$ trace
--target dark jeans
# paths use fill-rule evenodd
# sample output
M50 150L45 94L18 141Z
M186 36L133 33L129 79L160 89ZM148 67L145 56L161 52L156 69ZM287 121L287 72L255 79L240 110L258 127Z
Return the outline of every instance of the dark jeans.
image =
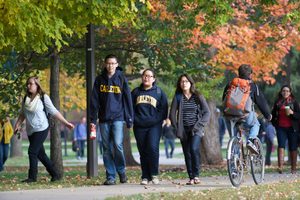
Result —
M183 139L181 139L181 142L185 159L185 163L186 165L189 178L192 179L196 177L199 177L200 167L200 145L201 137L198 135L192 135L191 130L191 128L186 128L185 126L185 131L187 135L188 136Z
M266 165L271 165L271 156L273 144L273 142L270 138L266 137L265 136L266 149L265 164Z
M43 144L47 137L48 133L48 127L46 130L38 132L34 132L31 136L28 137L29 141L28 156L29 154L29 173L28 178L31 179L36 180L38 171L38 160L40 160L42 164L46 167L46 169L52 177L56 177L57 175L52 162L48 157L45 152L45 150Z
M140 160L142 172L142 179L147 178L145 179L152 180L152 176L158 175L159 173L159 144L161 135L161 131L162 127L160 123L150 128L145 128L135 127L133 128L135 137L137 142L137 146L139 151L140 156Z
M165 138L164 141L164 143L166 155L167 158L172 158L173 156L173 154L175 146L175 141L176 140L172 139ZM171 149L170 154L169 151L169 145Z
M77 144L79 149L77 152L77 156L80 157L84 157L85 142L85 140L77 140Z
M294 131L292 127L288 128L278 127L276 127L277 134L278 148L285 148L286 144L286 141L288 141L289 149L289 151L296 151L298 146L297 142L298 138L298 133Z
M3 139L0 143L0 171L2 171L4 167L4 165L8 157L9 148L9 144L4 144L4 137Z

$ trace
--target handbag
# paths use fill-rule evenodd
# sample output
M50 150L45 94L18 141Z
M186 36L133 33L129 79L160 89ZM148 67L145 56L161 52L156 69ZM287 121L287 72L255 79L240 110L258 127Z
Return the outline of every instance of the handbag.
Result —
M78 141L73 140L72 143L72 150L75 152L77 152L79 149L77 142Z

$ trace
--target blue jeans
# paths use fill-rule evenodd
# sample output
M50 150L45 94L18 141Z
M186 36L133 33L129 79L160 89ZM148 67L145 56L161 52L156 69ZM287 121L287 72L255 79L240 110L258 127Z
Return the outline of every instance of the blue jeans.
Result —
M251 111L245 120L244 127L249 129L249 135L246 135L247 138L256 138L259 132L260 124L257 118L255 111ZM232 137L231 128L230 120L226 119L226 124L228 128L230 135L230 137ZM237 132L237 130L233 130L234 132L234 136L236 136Z
M162 129L162 125L163 124L159 123L158 124L148 128L137 127L135 126L133 127L138 149L140 156L140 160L142 172L142 179L147 178L145 179L152 180L153 175L154 176L155 176L159 174L159 144L161 136Z
M124 153L123 148L123 135L124 137L123 130L124 122L122 121L113 121L115 122L100 123L100 132L102 137L103 147L103 157L104 165L106 169L106 179L115 181L116 177L116 172L118 172L118 174L124 174L125 172L125 165L126 165Z
M168 158L172 158L173 156L173 154L175 146L175 141L176 140L172 139L165 138L164 141L166 156ZM170 154L168 149L168 147L169 149L169 145L171 149Z
M9 148L9 144L4 144L4 137L3 139L0 143L0 171L2 171L4 167L3 167L8 157Z
M85 140L77 140L77 144L79 149L77 152L77 156L80 157L84 157L85 142Z
M252 113L251 111L246 119L246 122L244 124L245 127L250 128L249 134L248 138L256 138L259 132L260 124L258 120L255 112L253 110Z
M200 147L201 137L198 135L192 135L191 130L193 129L189 128L185 128L185 131L187 135L188 136L183 139L181 139L181 142L183 150L185 161L186 166L189 178L192 179L196 177L199 177L200 169Z
M288 128L280 127L276 127L277 133L278 148L285 148L286 145L286 141L288 141L289 152L290 151L296 151L298 147L297 141L298 143L298 132L294 132L294 131L293 127Z

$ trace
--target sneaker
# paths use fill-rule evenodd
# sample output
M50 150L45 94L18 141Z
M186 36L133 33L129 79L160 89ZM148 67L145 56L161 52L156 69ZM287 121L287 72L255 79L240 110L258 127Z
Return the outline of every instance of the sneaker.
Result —
M140 184L143 185L148 185L148 179L144 178L143 178Z
M259 153L256 147L251 140L252 139L248 139L247 144L246 143L247 148L252 152L250 153L258 154Z
M24 180L20 181L23 183L31 183L36 182L36 180L29 178Z
M152 176L152 183L155 185L159 184L159 180L158 176Z
M200 182L200 181L199 177L195 177L194 180L194 184L199 184Z
M124 172L123 174L119 174L120 182L121 183L127 183L127 179L128 180L126 175Z
M57 176L53 176L51 179L51 182L60 181L61 179L61 178Z
M187 185L193 185L194 183L194 179L190 179L186 184Z
M111 180L107 180L102 184L107 185L115 185L116 184L115 180L113 180L109 179Z

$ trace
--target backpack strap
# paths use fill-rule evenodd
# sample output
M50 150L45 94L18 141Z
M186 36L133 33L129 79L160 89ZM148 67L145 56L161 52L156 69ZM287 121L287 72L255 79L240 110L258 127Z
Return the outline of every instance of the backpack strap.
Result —
M44 99L44 94L40 96L40 98L42 102L44 108L43 109L43 110L45 113L48 120L49 120L50 116L49 117L49 113L47 113L47 112ZM26 99L27 96L25 95L23 99L23 105L25 103Z
M162 93L161 88L157 87L158 100L159 99L161 99Z
M45 113L48 120L50 116L49 117L49 113L47 113L47 112L44 99L44 93L43 96L42 94L40 98L41 100L44 108L43 109L43 110Z

